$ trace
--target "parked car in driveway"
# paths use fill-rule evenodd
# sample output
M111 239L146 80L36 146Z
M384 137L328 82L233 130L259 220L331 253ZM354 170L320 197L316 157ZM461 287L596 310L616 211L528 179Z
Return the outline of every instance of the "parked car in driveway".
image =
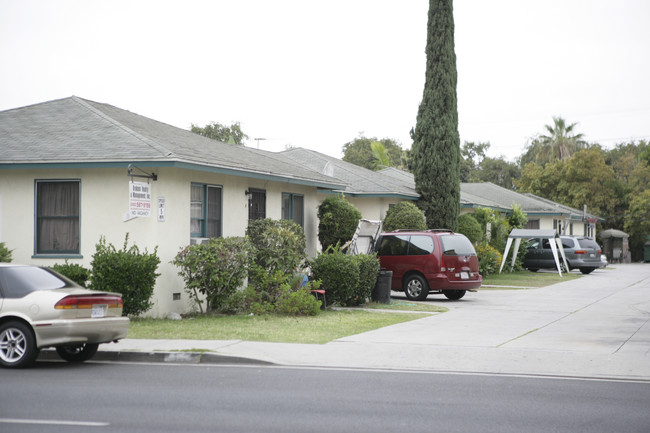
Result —
M600 247L593 239L582 236L572 236L566 235L560 237L565 256L569 266L568 270L577 269L584 274L588 274L599 268L603 268L607 266L607 261L602 259L602 251ZM523 267L534 272L542 268L557 269L548 238L533 238L528 240L529 243L523 263ZM560 255L559 255L561 269L566 272L567 270Z
M407 298L413 300L423 300L431 293L442 293L449 299L455 300L460 299L465 295L467 290L475 290L481 286L482 278L479 272L478 258L471 242L463 235L447 230L428 230L426 231L397 231L382 233L378 236L375 248L382 268L392 271L392 290L405 292Z
M0 263L0 366L8 368L18 368L27 366L33 362L42 348L54 347L61 358L71 362L81 362L89 359L95 355L99 344L116 341L127 336L129 325L129 318L122 317L123 303L121 295L116 293L94 291L86 289L48 268L34 266Z

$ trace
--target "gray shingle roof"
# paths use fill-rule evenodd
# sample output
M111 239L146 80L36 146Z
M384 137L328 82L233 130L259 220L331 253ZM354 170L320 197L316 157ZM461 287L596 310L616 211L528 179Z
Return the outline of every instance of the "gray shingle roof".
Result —
M321 174L280 156L249 148L219 142L110 105L73 97L0 112L0 165L35 164L131 163L144 162L175 165L207 167L242 176L258 176L334 189L342 188L341 182Z
M488 182L482 183L461 183L460 200L462 207L485 207L501 211L509 211L516 203L529 215L550 215L567 216L573 220L582 220L582 211L562 205L553 201L528 193L519 193ZM387 168L378 172L399 179L408 184L415 185L413 174L394 168ZM604 219L591 214L586 214L590 218Z
M346 184L344 192L352 196L380 196L384 197L391 196L414 200L420 197L414 189L414 182L409 183L341 160L315 151L302 148L294 148L280 153L281 155L322 174L336 178Z

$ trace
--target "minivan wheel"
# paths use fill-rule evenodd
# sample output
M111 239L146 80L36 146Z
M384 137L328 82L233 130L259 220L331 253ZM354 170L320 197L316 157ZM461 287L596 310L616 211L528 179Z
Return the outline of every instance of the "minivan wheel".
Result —
M39 352L36 343L34 335L30 327L21 322L15 321L10 321L0 325L0 366L8 368L23 368L33 363Z
M595 270L597 268L589 267L583 267L585 268L580 268L580 272L583 274L589 274Z
M466 290L442 290L443 293L448 299L453 300L458 300L464 297L466 293Z
M426 281L423 277L417 274L409 275L405 280L404 285L404 289L407 299L412 300L421 301L426 299L428 295L429 291L428 283Z

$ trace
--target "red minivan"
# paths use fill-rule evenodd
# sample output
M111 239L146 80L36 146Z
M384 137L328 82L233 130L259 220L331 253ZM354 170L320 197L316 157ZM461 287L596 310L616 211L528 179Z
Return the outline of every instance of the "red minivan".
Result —
M442 293L449 299L455 300L460 299L465 295L467 290L476 290L481 286L482 278L479 272L478 258L471 242L463 235L447 230L429 230L425 231L396 231L380 234L374 248L380 260L381 268L392 271L392 290L405 292L407 298L413 300L423 300L431 293Z

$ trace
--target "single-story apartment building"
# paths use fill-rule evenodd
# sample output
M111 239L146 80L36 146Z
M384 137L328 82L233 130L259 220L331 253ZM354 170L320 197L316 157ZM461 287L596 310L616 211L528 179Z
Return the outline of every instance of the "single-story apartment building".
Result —
M244 236L249 220L259 218L292 219L305 230L308 254L312 256L319 251L317 207L326 197L341 193L362 212L363 219L382 220L390 206L405 200L418 201L412 174L393 168L375 172L314 151L298 148L276 153L219 142L110 105L73 96L66 98L0 112L0 241L13 251L14 262L49 266L67 261L89 267L100 237L120 249L126 236L142 250L157 248L161 262L150 316L162 316L170 312L186 312L190 307L178 269L170 263L181 248L209 237ZM514 204L520 204L531 220L539 219L539 228L565 228L579 223L577 212L537 197L519 194L491 184L461 184L461 210L466 213L479 205L507 213Z

